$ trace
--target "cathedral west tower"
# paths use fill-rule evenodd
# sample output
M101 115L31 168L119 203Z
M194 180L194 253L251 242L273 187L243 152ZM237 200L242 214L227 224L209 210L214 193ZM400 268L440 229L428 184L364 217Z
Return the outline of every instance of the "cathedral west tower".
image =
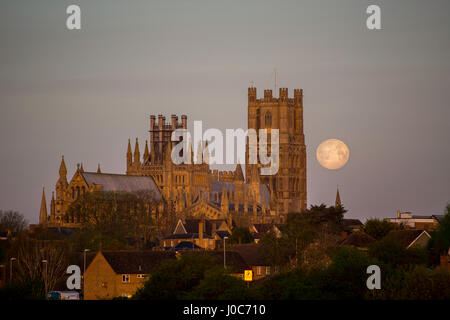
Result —
M306 149L303 128L303 89L294 89L294 94L293 98L288 98L288 88L279 88L279 98L273 97L272 90L264 90L264 97L259 99L257 97L256 88L250 87L248 90L248 128L256 130L259 139L259 129L268 129L268 149L270 152L270 129L279 129L279 171L274 175L260 176L261 183L267 185L271 191L276 208L275 209L279 214L284 215L290 212L297 212L306 209L307 203L306 180ZM256 176L260 165L252 165L247 162L246 169L246 179L248 182Z

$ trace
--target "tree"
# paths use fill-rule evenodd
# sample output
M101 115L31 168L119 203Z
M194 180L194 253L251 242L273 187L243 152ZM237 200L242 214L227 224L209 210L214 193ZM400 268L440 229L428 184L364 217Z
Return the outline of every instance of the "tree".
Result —
M242 227L238 227L233 230L233 231L229 239L229 243L232 244L241 244L250 243L254 242L254 239L250 232L248 228Z
M450 204L448 204L445 211L445 215L438 227L437 230L431 233L431 238L428 246L431 251L432 257L435 262L439 261L439 255L447 253L450 247Z
M209 270L205 272L205 276L196 287L193 288L191 292L187 293L183 298L190 300L248 300L253 298L252 294L243 280L231 275L226 274L222 268Z
M435 270L431 271L423 266L416 266L414 269L406 271L402 282L399 298L409 300L446 300L450 299L450 272L443 270Z
M57 282L61 280L65 275L67 265L66 253L68 250L66 243L62 241L52 241L31 239L28 235L22 233L14 242L10 250L9 255L17 258L17 262L15 274L15 278L19 285L27 286L29 284L34 284L41 283L42 287L33 285L33 287L43 291L35 294L45 296L44 287L49 291L53 290Z
M88 192L70 205L64 218L66 222L76 222L81 224L84 231L80 234L80 238L90 234L93 236L92 241L99 244L108 243L113 246L118 246L118 248L110 248L115 249L123 248L127 244L134 245L139 248L145 248L155 235L154 221L154 217L158 215L158 211L162 206L162 202L154 201L154 197L151 193L145 192L136 192L132 193L124 192Z
M392 230L396 230L401 228L401 227L397 225L386 220L382 220L374 218L375 219L368 219L365 224L364 227L364 232L369 235L378 240L382 239L384 237Z
M425 249L415 248L411 248L407 249L402 245L394 238L390 236L386 236L386 237L370 245L369 244L368 254L372 257L378 260L383 263L390 265L394 268L420 264L425 265L427 264L427 255Z
M275 233L271 230L264 235L261 239L259 243L261 246L262 250L265 260L269 262L272 267L277 266L281 266L285 264L287 259L286 257L287 255L286 250L283 246L281 241L277 237Z
M431 270L423 266L411 266L407 268L391 269L382 266L382 290L377 290L372 298L378 299L394 300L446 300L450 299L450 274L447 270L437 269Z
M158 270L153 273L149 280L145 282L144 287L138 290L133 298L140 300L168 300L183 299L194 287L198 286L205 276L206 271L213 269L218 267L216 261L210 256L202 254L196 254L192 253L184 255L178 260L165 262Z
M4 211L0 210L0 231L4 231L9 230L13 233L18 233L24 230L28 224L27 220L23 217L23 215L15 211Z
M315 249L326 250L331 238L339 234L343 229L342 222L343 216L346 211L343 207L328 207L323 204L317 206L311 206L310 208L299 213L288 213L286 223L280 228L281 234L281 238L276 238L273 234L263 238L261 243L266 254L266 259L276 265L282 265L297 266L306 260L314 260L313 256L320 258L318 260L324 261L324 256L315 250L310 250L311 255L307 258L305 254L307 248L312 249L312 243L317 244Z
M305 269L303 265L290 271L278 274L265 281L257 288L261 293L262 299L272 299L276 300L283 299L309 300L350 299L361 299L367 296L368 290L366 286L367 273L365 269L374 262L363 252L353 248L343 247L335 250L331 255L333 261L327 268L321 268Z

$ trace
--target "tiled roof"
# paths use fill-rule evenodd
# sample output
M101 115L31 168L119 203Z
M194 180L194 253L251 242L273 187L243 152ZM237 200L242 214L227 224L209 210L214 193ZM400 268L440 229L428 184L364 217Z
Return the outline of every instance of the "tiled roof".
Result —
M271 229L273 225L271 224L253 224L257 231L257 233L262 233L262 234L266 233L271 230Z
M225 237L229 237L230 235L231 234L227 231L215 230L217 231L215 231L218 236L222 239Z
M362 247L360 248L366 247L370 244L376 241L376 239L369 235L363 232L354 232L341 241L339 244L343 246L347 246Z
M343 219L342 222L343 225L346 226L361 226L364 224L358 219Z
M179 243L172 249L177 250L183 250L202 249L202 248L191 242L185 241Z
M101 252L114 271L118 274L150 274L166 260L172 260L176 259L174 252L160 251L104 251Z
M387 236L387 237L391 237L401 244L402 246L407 247L418 237L425 231L423 230L412 229L408 229L406 230L394 230L390 232Z
M185 219L183 223L184 228L185 228L188 233L198 233L199 229L199 225L200 219ZM226 220L220 219L208 219L204 221L205 223L205 233L212 236L213 224L215 224L216 229Z
M246 270L250 269L250 267L239 253L226 249L226 266L231 268L233 272L242 273ZM189 252L189 254L198 255L205 255L213 257L218 266L223 266L223 251L212 251L204 250L206 251Z
M84 253L76 253L74 257L70 259L71 263L72 264L77 265L80 267L82 275L84 271ZM95 257L97 253L98 252L94 252L88 251L90 252L86 252L86 268L87 268Z
M261 245L252 243L251 244L247 244L235 245L231 246L226 250L239 253L247 264L250 266L264 266L269 264L264 256L264 252Z
M439 223L444 219L445 215L433 215L431 216L439 222Z
M71 236L75 234L79 229L77 228L57 227L48 227L47 230L51 232L68 236Z
M162 196L160 191L156 184L151 176L138 176L115 174L100 173L88 172L81 172L81 174L89 186L92 184L102 185L104 191L118 191L131 192L144 191L151 192L152 198L158 201L161 200Z
M184 234L173 234L162 238L163 240L182 239L199 239L199 234L197 233L188 233ZM211 239L213 238L209 235L205 233L203 235L204 240L205 239Z

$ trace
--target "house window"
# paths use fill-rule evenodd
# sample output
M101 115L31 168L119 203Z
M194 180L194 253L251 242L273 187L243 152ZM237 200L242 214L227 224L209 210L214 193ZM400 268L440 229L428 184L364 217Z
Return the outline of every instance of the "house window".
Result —
M138 274L137 277L137 279L144 279L145 277L145 275L143 274Z
M122 277L122 283L129 283L130 281L130 275L128 274L123 274Z
M271 268L272 267L268 266L266 268L266 275L270 275L271 273Z
M257 275L261 275L262 273L262 268L263 267L259 266L257 268Z

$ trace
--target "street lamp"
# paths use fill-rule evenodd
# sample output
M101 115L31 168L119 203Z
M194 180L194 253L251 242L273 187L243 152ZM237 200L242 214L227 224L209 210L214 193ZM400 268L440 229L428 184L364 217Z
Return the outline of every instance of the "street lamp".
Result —
M42 260L42 263L46 264L45 265L45 275L44 282L45 290L45 294L47 294L47 281L48 271L47 273L48 267L48 261L46 260Z
M226 267L226 239L227 239L229 238L225 236L223 239L224 245L224 270Z
M16 257L11 257L10 260L10 284L12 281L12 273L13 275L12 271L13 272L12 266L12 262L18 259L14 258Z
M84 249L84 262L83 279L83 298L84 300L85 292L85 279L86 263L86 253L90 251L90 249Z

